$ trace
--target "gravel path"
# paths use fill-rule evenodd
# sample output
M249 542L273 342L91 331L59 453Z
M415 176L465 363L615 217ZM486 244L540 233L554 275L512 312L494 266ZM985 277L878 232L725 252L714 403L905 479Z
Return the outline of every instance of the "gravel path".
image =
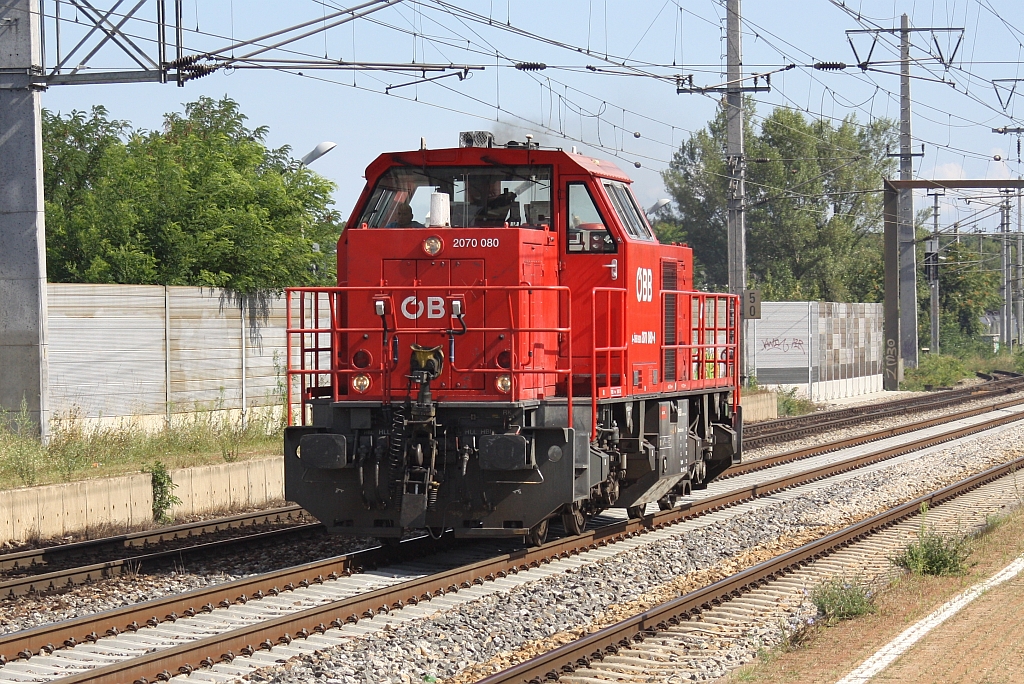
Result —
M631 614L624 606L632 607L660 597L661 601L685 591L687 587L739 568L743 563L788 548L984 469L1013 455L1024 436L1023 427L1012 427L991 435L928 450L916 459L851 475L843 481L814 488L807 494L766 504L731 520L706 524L668 539L644 545L566 573L525 584L509 592L487 596L425 619L414 620L367 637L354 637L344 645L251 674L250 681L283 684L316 681L336 683L450 681L471 681L498 665L519 660L573 638L582 629L595 629ZM798 630L807 616L795 606L786 631ZM701 680L720 676L722 670L712 667ZM763 632L752 640L771 641L772 635Z

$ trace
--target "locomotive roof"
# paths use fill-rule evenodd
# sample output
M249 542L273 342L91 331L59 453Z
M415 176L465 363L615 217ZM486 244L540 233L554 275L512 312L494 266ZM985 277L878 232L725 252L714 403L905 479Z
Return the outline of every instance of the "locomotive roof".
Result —
M537 149L494 147L460 147L383 153L366 168L366 179L375 179L389 168L396 166L420 167L425 166L445 166L550 165L559 167L560 173L579 173L603 177L628 183L633 181L612 162L582 154L566 152L559 149Z

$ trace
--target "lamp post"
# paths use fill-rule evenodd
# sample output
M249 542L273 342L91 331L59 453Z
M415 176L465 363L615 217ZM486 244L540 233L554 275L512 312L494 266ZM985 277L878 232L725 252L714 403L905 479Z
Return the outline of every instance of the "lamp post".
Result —
M300 166L307 166L314 161L325 155L336 147L336 143L328 141L320 143L312 150L300 159L299 162Z
M325 141L318 144L308 153L298 160L298 168L307 166L335 148L337 144L330 141ZM313 243L312 248L314 252L319 252L320 247L318 243ZM304 239L304 228L302 234Z
M671 203L671 199L664 198L660 199L645 212L649 218L653 218L657 212L666 206Z

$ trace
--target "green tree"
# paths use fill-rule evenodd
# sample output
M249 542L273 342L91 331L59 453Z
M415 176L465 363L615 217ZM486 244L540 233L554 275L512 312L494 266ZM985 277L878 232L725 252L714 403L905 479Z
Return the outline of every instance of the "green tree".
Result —
M999 293L1001 274L987 266L978 252L964 243L951 242L942 245L939 271L940 349L942 353L961 356L991 350L991 346L982 342L980 335L985 331L980 318L986 313L998 311L1002 303ZM919 338L923 346L931 346L930 331L930 291L927 283L922 277L919 281Z
M656 227L659 239L663 242L685 242L694 249L695 271L699 284L712 289L726 289L728 282L727 247L727 233L728 171L725 158L726 121L724 108L720 108L718 114L705 128L691 135L674 154L668 169L661 174L667 190L674 201L676 212L672 220L660 222ZM753 135L750 117L753 101L748 99L745 123L745 140L749 141Z
M747 100L745 128L748 205L747 221L748 281L762 288L766 299L874 299L880 293L881 241L875 238L881 227L881 178L892 170L893 161L885 157L885 145L893 140L893 123L884 120L860 127L852 116L835 125L825 120L807 120L799 111L778 107L755 130L752 121L754 110L752 101ZM726 125L724 107L706 127L692 135L676 153L663 179L678 208L675 220L659 229L661 239L685 241L692 246L708 287L723 289L727 285L726 220L728 177L725 159Z
M128 122L109 119L107 110L101 106L94 106L88 115L77 110L65 117L43 110L42 115L44 146L44 195L46 199L47 255L48 280L65 283L76 279L74 274L89 250L83 250L79 233L71 228L68 216L74 216L109 169L108 152L123 146L122 137L131 130Z
M184 112L167 114L162 131L131 131L125 122L109 120L103 108L94 108L90 117L76 111L67 116L45 113L44 132L48 272L51 280L61 282L102 282L223 287L240 292L271 291L294 285L332 284L336 280L333 247L343 226L330 198L334 184L291 160L288 146L272 150L265 145L267 128L248 128L236 102L225 97L220 101L205 97L185 105Z

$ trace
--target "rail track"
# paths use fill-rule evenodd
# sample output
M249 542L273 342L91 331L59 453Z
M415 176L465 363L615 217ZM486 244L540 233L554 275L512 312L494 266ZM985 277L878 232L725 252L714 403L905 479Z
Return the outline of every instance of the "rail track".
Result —
M622 673L628 652L644 650L641 644L648 640L656 640L662 632L665 640L680 642L686 626L704 613L759 590L769 583L797 572L811 563L887 529L900 522L918 515L924 505L932 508L1019 470L1024 464L1023 456L903 504L705 587L645 611L546 653L480 680L479 684L540 684L564 679L572 682L589 680L615 673L617 681L649 681L642 677L634 678ZM647 657L645 668L657 667L659 658L652 658L649 650L642 654ZM753 611L740 609L731 612L729 622L737 622L736 613ZM618 661L601 668L605 659ZM865 558L858 553L858 559L862 564ZM675 662L676 668L683 669L681 663Z
M113 577L125 573L135 573L204 554L209 556L230 553L233 548L273 545L326 532L320 523L301 522L306 514L300 506L290 506L142 532L9 554L0 556L0 599L57 590ZM748 461L731 468L721 477L728 478L903 434L907 434L948 422L952 417L942 416L791 451L760 459ZM1023 400L1011 398L956 413L956 418L976 416L1014 406ZM383 561L375 557L371 560L354 561L359 566L374 567ZM226 531L244 533L221 538L216 536Z
M147 567L180 560L189 555L223 551L237 545L272 544L285 537L323 533L322 524L303 522L307 515L300 506L290 505L284 507L103 538L22 551L0 555L0 598L9 598L71 586L138 570L143 564Z
M291 505L269 510L86 541L0 555L0 599L57 590L182 561L190 557L228 553L233 547L273 545L283 540L326 533L320 523L302 522L306 514L300 506ZM998 371L985 384L945 391L939 394L893 401L874 407L857 407L753 424L745 430L746 448L793 440L802 436L896 415L904 415L953 406L963 401L990 398L1024 389L1024 376ZM747 461L730 469L722 477L728 477L922 429L949 421L950 417L939 417L795 450L765 458ZM956 414L961 418L1014 405L1014 400L1004 400Z
M823 462L800 468L792 464L771 473L747 473L748 483L736 482L732 489L636 520L621 521L530 549L516 549L465 562L466 555L486 553L486 548L459 544L449 541L413 540L393 549L379 548L326 560L58 624L28 630L0 638L0 682L19 680L12 675L32 672L37 676L69 682L147 682L216 665L222 674L251 672L253 662L268 664L341 641L332 627L376 632L382 620L401 619L435 611L450 603L451 593L475 595L497 585L525 581L516 575L571 562L572 557L645 534L656 534L669 526L779 491L1022 419L1024 410L1008 411L1011 405L1024 403L1024 398L1001 402L1002 414L991 417L976 413L952 427L931 426L926 434L907 439L893 439L849 458L822 456ZM451 567L439 570L430 553L445 558ZM247 656L248 669L231 665L240 656Z
M951 407L966 401L982 399L1024 390L1024 376L998 370L982 384L931 393L925 396L900 399L867 406L859 406L755 423L744 427L744 450L753 449L827 431L892 417Z

